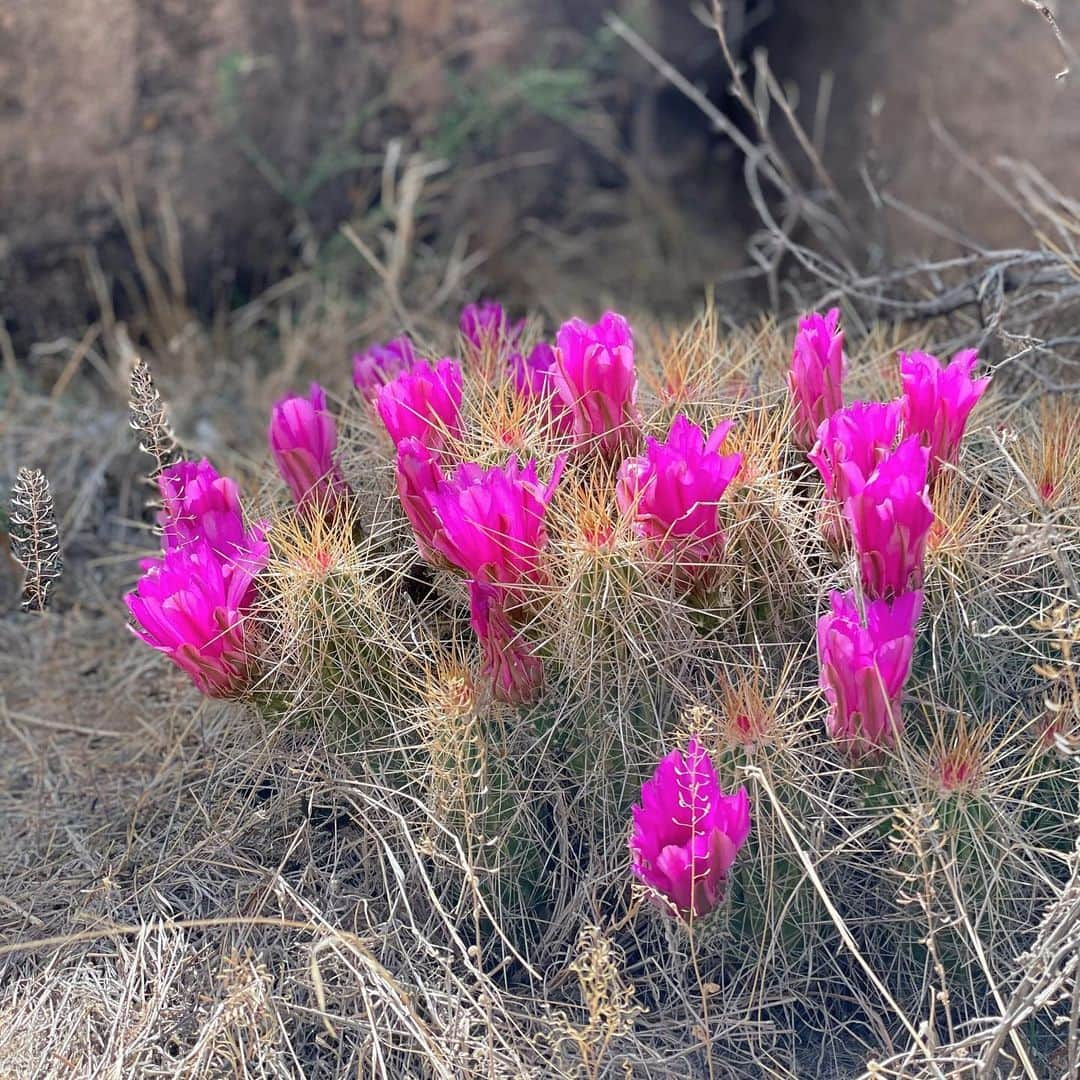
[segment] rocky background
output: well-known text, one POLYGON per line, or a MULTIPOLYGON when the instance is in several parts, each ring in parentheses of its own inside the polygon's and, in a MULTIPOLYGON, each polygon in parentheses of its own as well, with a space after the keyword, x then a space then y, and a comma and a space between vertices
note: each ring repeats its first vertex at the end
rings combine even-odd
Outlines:
MULTIPOLYGON (((628 262, 656 261, 656 248, 628 248, 615 260, 605 250, 604 227, 638 216, 671 218, 667 249, 689 263, 677 280, 638 275, 655 306, 694 302, 709 279, 738 265, 753 221, 745 202, 739 158, 693 105, 603 26, 603 14, 614 9, 728 114, 738 114, 715 36, 684 0, 327 0, 6 0, 0 12, 0 313, 17 344, 71 331, 95 316, 102 280, 122 283, 133 256, 117 207, 137 208, 159 222, 182 257, 187 291, 203 310, 251 296, 286 272, 307 239, 329 237, 343 220, 378 211, 382 162, 389 142, 445 160, 463 175, 443 222, 448 234, 467 225, 471 244, 491 251, 490 279, 526 303, 541 279, 527 277, 514 239, 524 230, 596 230, 588 252, 572 253, 591 280, 615 287, 628 262), (634 206, 617 205, 632 188, 634 206)), ((987 245, 1008 245, 1022 228, 988 186, 974 182, 942 141, 942 130, 984 169, 1003 156, 1030 160, 1065 192, 1076 187, 1080 123, 1073 80, 1054 78, 1068 61, 1043 16, 1023 0, 820 0, 726 4, 735 46, 743 57, 764 47, 778 76, 795 90, 800 118, 812 130, 822 76, 832 80, 824 147, 826 163, 854 205, 867 202, 865 179, 987 245)), ((942 240, 902 220, 889 238, 901 251, 941 246, 942 240)), ((1065 39, 1080 40, 1080 4, 1058 2, 1056 16, 1065 39)), ((122 309, 122 285, 111 286, 122 309)))

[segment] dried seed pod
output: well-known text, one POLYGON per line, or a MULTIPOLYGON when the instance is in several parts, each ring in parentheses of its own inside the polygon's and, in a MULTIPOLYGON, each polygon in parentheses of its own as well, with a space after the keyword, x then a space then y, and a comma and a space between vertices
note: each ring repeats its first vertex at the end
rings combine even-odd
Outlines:
POLYGON ((130 382, 130 425, 141 437, 139 444, 140 449, 154 459, 154 467, 149 476, 151 482, 168 466, 179 459, 176 441, 168 421, 167 409, 154 383, 149 367, 141 357, 135 356, 132 363, 130 382))
POLYGON ((47 478, 40 469, 21 468, 12 489, 10 523, 12 554, 25 571, 21 604, 23 611, 43 611, 47 607, 51 585, 61 574, 62 564, 52 497, 47 478))

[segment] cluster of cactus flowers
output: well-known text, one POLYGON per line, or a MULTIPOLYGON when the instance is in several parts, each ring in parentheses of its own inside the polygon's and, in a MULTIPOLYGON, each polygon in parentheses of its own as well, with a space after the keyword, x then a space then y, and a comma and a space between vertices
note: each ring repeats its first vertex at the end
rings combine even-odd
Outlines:
MULTIPOLYGON (((673 421, 664 442, 648 436, 643 455, 627 453, 642 438, 632 332, 625 318, 609 311, 594 326, 575 318, 560 327, 553 347, 539 342, 526 357, 515 349, 522 327, 509 324, 500 306, 489 303, 466 307, 459 327, 474 350, 505 351, 506 368, 518 395, 540 399, 551 427, 568 436, 568 450, 557 457, 547 484, 539 482, 535 460, 522 466, 513 454, 506 465, 486 468, 468 460, 448 468, 449 446, 461 441, 462 372, 453 360, 443 359, 435 368, 418 361, 376 390, 375 406, 397 451, 397 490, 423 558, 456 567, 468 581, 471 625, 482 647, 483 674, 491 680, 496 696, 512 704, 532 700, 543 688, 543 665, 514 628, 515 616, 545 584, 546 511, 570 455, 617 462, 616 505, 657 566, 690 579, 700 575, 724 548, 716 507, 741 465, 741 455, 719 452, 731 425, 723 422, 708 436, 681 413, 673 421)), ((708 757, 692 739, 686 755, 673 750, 642 790, 646 809, 634 808, 633 873, 682 916, 708 914, 722 895, 722 884, 749 830, 749 804, 745 790, 725 797, 708 757)), ((367 374, 371 366, 361 359, 353 369, 367 374)))
MULTIPOLYGON (((542 661, 520 632, 523 615, 547 583, 547 509, 571 457, 615 465, 614 504, 656 571, 690 587, 706 580, 725 550, 717 507, 742 467, 742 454, 721 452, 733 424, 724 420, 707 433, 680 412, 662 439, 643 435, 632 330, 624 317, 609 311, 593 326, 575 317, 525 355, 519 348, 524 324, 512 324, 499 304, 484 301, 464 309, 459 324, 467 355, 496 357, 518 396, 541 402, 545 421, 566 443, 543 482, 534 459, 522 464, 515 453, 499 466, 464 460, 463 373, 461 360, 419 360, 409 339, 402 337, 354 356, 353 385, 374 408, 395 448, 397 493, 422 559, 464 575, 471 625, 481 648, 483 675, 503 702, 525 703, 539 696, 545 683, 542 661)), ((902 693, 910 672, 920 611, 926 542, 934 517, 929 491, 936 475, 956 461, 968 416, 990 380, 971 377, 978 357, 966 350, 945 367, 929 353, 900 354, 902 396, 892 402, 844 402, 845 353, 838 309, 800 321, 788 376, 792 446, 805 451, 824 482, 821 524, 829 543, 853 549, 862 589, 832 593, 817 626, 820 684, 828 702, 827 733, 854 759, 892 747, 903 730, 902 693)), ((143 639, 171 657, 210 696, 236 696, 245 689, 254 664, 244 623, 268 549, 262 524, 245 529, 235 484, 204 461, 174 465, 161 474, 163 558, 144 565, 145 575, 127 601, 143 639)), ((723 894, 722 884, 750 828, 746 789, 726 797, 707 754, 693 738, 685 752, 672 750, 643 788, 632 835, 633 873, 684 916, 707 914, 723 894)), ((299 511, 333 516, 351 493, 335 457, 337 431, 323 388, 314 383, 307 395, 288 395, 273 407, 268 436, 274 461, 299 511)))
MULTIPOLYGON (((268 447, 291 501, 246 524, 235 485, 205 462, 171 465, 159 477, 163 557, 150 561, 128 604, 142 638, 185 670, 203 693, 280 709, 282 641, 322 632, 314 661, 302 661, 304 695, 334 702, 324 713, 347 722, 381 694, 408 733, 443 724, 429 751, 433 771, 452 761, 461 773, 447 789, 450 822, 469 799, 478 833, 511 844, 515 869, 488 875, 519 897, 507 909, 542 903, 548 841, 514 831, 535 812, 509 795, 537 768, 537 786, 576 785, 584 816, 576 843, 588 848, 617 797, 622 823, 620 873, 676 922, 691 926, 725 906, 746 935, 757 935, 768 891, 791 880, 793 860, 774 802, 812 817, 810 785, 829 774, 866 786, 850 816, 877 813, 891 762, 905 771, 905 698, 921 647, 936 659, 950 644, 938 625, 955 618, 956 601, 937 569, 959 549, 952 576, 968 573, 958 536, 979 504, 955 505, 968 417, 989 386, 970 350, 945 363, 925 352, 905 352, 874 386, 899 385, 893 399, 844 401, 859 372, 847 358, 837 310, 801 321, 790 356, 771 361, 785 394, 753 400, 755 379, 725 380, 675 352, 644 366, 627 318, 610 312, 594 323, 571 318, 547 341, 487 301, 462 312, 457 356, 442 356, 403 335, 353 357, 354 402, 333 415, 322 387, 284 398, 272 409, 268 447), (816 647, 819 691, 777 689, 774 678, 816 647), (280 610, 294 579, 319 596, 306 620, 282 634, 280 610), (789 733, 791 711, 814 718, 824 757, 813 757, 789 733), (488 753, 483 716, 525 757, 488 753), (361 691, 349 696, 351 669, 370 662, 361 691), (350 584, 327 607, 337 565, 350 584), (790 607, 758 602, 772 583, 790 607), (402 670, 415 662, 423 673, 402 686, 402 670), (337 651, 347 621, 358 642, 337 651), (292 574, 315 553, 315 572, 292 574), (761 777, 741 769, 772 761, 761 777), (382 636, 367 650, 369 626, 382 636)), ((964 727, 964 738, 920 734, 908 750, 930 758, 939 791, 974 793, 992 776, 994 748, 987 725, 964 727)), ((793 886, 783 919, 805 915, 808 939, 823 917, 793 886)))
POLYGON ((256 579, 269 554, 264 521, 246 527, 235 481, 221 476, 206 458, 198 462, 182 461, 168 467, 157 477, 162 506, 158 519, 162 541, 161 557, 142 561, 143 574, 135 591, 125 597, 128 609, 137 622, 137 635, 184 670, 202 693, 212 697, 237 697, 249 686, 255 655, 248 618, 256 597, 256 579))
POLYGON ((854 758, 894 746, 903 729, 902 694, 911 669, 917 624, 923 604, 922 587, 927 540, 935 518, 929 488, 943 467, 955 464, 970 413, 989 384, 989 378, 972 378, 978 357, 972 349, 960 353, 946 366, 928 353, 899 354, 902 396, 896 401, 842 403, 846 361, 838 308, 824 316, 814 315, 800 321, 788 380, 796 419, 792 439, 805 447, 810 426, 816 423, 816 440, 807 451, 824 484, 823 528, 829 541, 854 548, 862 594, 833 592, 829 598, 830 610, 818 621, 817 634, 821 684, 829 703, 827 730, 854 758))

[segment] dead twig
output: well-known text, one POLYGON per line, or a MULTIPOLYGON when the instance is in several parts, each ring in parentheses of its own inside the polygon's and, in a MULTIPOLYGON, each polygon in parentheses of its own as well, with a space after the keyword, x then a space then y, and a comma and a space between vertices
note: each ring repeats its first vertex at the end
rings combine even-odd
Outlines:
POLYGON ((1048 6, 1038 0, 1022 0, 1022 2, 1036 11, 1043 17, 1050 27, 1066 61, 1066 67, 1055 75, 1056 80, 1064 80, 1069 76, 1072 70, 1080 61, 1080 56, 1070 43, 1065 37, 1054 14, 1048 6))

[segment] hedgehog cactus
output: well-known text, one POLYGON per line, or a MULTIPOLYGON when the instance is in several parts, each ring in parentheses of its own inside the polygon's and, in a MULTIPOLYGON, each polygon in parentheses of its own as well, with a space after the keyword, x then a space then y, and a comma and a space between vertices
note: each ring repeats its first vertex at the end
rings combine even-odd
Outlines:
MULTIPOLYGON (((571 318, 544 341, 488 301, 463 312, 458 332, 421 323, 436 345, 461 349, 460 361, 397 339, 356 354, 353 393, 329 427, 322 393, 290 398, 274 412, 272 447, 288 485, 255 485, 270 525, 245 523, 237 486, 204 460, 165 467, 160 477, 162 549, 127 600, 141 638, 184 670, 204 695, 241 698, 275 723, 348 748, 358 776, 346 779, 368 839, 355 846, 358 885, 387 971, 412 950, 431 978, 403 980, 411 997, 451 984, 523 1011, 543 986, 539 1024, 554 1055, 577 1043, 565 1025, 594 999, 570 1000, 542 966, 571 953, 585 918, 607 929, 661 1018, 620 1029, 650 1073, 704 1074, 703 1043, 756 1062, 809 1017, 820 1029, 865 1030, 898 1042, 907 1030, 891 1011, 862 1016, 866 974, 849 955, 853 941, 889 997, 930 1043, 951 1025, 982 1023, 998 974, 1010 972, 1038 910, 1062 876, 1074 838, 1080 771, 1074 747, 1075 625, 1067 582, 1080 573, 1075 531, 1065 527, 1080 429, 1067 414, 1048 441, 1035 411, 1013 403, 1015 458, 961 438, 974 403, 998 407, 967 353, 945 368, 921 352, 900 357, 901 399, 879 343, 854 342, 850 377, 838 311, 807 317, 787 339, 770 327, 732 332, 711 313, 668 341, 611 311, 595 323, 571 318), (336 492, 343 472, 353 487, 335 515, 308 513, 313 491, 336 492), (1019 545, 1052 511, 1055 545, 1019 545), (768 1030, 725 1021, 768 1014, 768 1030), (959 735, 970 716, 979 738, 959 735)), ((549 1073, 553 1063, 536 1055, 493 1071, 549 1073)), ((427 1039, 444 1004, 431 997, 423 1007, 427 1039)))

